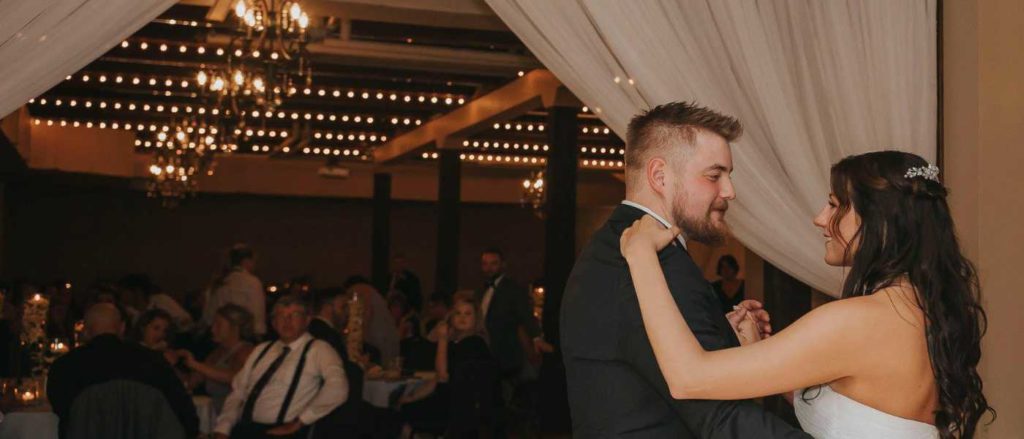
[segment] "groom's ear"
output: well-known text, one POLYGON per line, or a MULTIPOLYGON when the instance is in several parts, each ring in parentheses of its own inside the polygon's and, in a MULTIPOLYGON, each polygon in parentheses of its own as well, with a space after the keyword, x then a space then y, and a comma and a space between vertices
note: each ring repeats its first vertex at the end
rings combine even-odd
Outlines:
POLYGON ((663 195, 667 182, 667 178, 666 174, 667 170, 667 163, 665 159, 660 157, 653 157, 647 164, 645 168, 646 179, 648 184, 653 191, 658 194, 663 195))

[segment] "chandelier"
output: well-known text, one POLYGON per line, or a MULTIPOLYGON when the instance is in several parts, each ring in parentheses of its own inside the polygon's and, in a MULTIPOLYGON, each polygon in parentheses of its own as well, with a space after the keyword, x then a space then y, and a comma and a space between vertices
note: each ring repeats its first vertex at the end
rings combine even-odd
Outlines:
POLYGON ((285 0, 238 0, 233 10, 238 21, 238 29, 232 35, 225 50, 227 57, 227 66, 201 66, 196 75, 196 82, 205 95, 211 97, 218 108, 222 108, 224 116, 234 120, 240 129, 246 126, 246 117, 253 112, 261 113, 275 110, 284 100, 297 92, 297 87, 301 82, 307 87, 311 85, 312 71, 306 46, 309 42, 308 33, 310 18, 297 1, 285 0))
POLYGON ((546 199, 544 187, 544 170, 540 170, 531 172, 529 178, 523 180, 523 194, 521 200, 522 206, 533 208, 535 214, 540 218, 544 217, 543 207, 546 199))
POLYGON ((228 154, 237 149, 237 145, 226 143, 228 138, 224 129, 200 119, 184 119, 171 130, 158 132, 155 137, 156 151, 149 169, 150 176, 147 195, 153 198, 160 198, 164 207, 174 207, 183 199, 194 194, 198 186, 197 177, 204 175, 213 175, 216 166, 215 154, 228 154))

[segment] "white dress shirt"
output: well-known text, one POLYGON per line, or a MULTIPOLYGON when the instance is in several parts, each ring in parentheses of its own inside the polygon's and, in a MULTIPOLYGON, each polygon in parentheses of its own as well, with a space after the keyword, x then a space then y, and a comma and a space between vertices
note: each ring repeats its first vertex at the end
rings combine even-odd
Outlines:
MULTIPOLYGON (((671 228, 673 226, 662 217, 645 206, 635 202, 628 200, 623 200, 621 204, 630 206, 638 209, 643 211, 647 214, 651 216, 662 224, 667 228, 671 228)), ((683 234, 677 235, 678 242, 682 245, 684 249, 688 249, 683 234)))
POLYGON ((221 306, 232 303, 247 309, 253 314, 254 331, 258 336, 267 333, 266 322, 266 300, 261 281, 255 276, 243 269, 238 269, 226 275, 223 285, 212 291, 208 291, 208 296, 203 315, 203 324, 207 327, 211 326, 216 312, 221 306))
POLYGON ((488 288, 484 293, 481 302, 481 316, 485 321, 489 308, 490 304, 493 299, 493 296, 495 292, 495 289, 505 276, 504 274, 500 274, 494 281, 488 288))
MULTIPOLYGON (((348 396, 349 388, 341 360, 333 348, 325 341, 314 339, 308 332, 287 345, 290 351, 256 400, 253 410, 253 421, 262 424, 276 424, 279 412, 293 379, 303 350, 308 342, 313 343, 308 352, 300 380, 284 419, 286 423, 298 419, 305 425, 310 425, 346 401, 348 396)), ((229 435, 234 425, 240 422, 245 401, 254 385, 280 354, 286 345, 280 341, 263 342, 250 353, 243 367, 234 377, 231 391, 215 424, 214 432, 229 435), (256 359, 268 344, 273 344, 256 365, 256 359)))

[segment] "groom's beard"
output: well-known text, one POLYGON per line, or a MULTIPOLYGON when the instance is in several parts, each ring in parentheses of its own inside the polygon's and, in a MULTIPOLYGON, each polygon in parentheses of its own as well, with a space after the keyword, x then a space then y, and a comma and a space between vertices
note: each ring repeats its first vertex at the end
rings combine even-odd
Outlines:
POLYGON ((728 209, 728 202, 718 198, 703 215, 695 216, 688 215, 684 206, 685 199, 677 199, 673 206, 673 216, 687 240, 691 240, 711 246, 717 246, 723 244, 729 234, 729 230, 724 218, 725 213, 728 209), (712 219, 713 212, 718 212, 719 220, 712 219))

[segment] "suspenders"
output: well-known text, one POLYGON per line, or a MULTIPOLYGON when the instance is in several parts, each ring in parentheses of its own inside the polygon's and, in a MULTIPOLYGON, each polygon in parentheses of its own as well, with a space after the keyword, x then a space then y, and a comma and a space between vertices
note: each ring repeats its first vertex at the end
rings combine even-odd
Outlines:
MULTIPOLYGON (((285 422, 285 417, 300 381, 308 353, 316 339, 312 338, 304 347, 289 387, 277 418, 277 424, 281 424, 285 422)), ((253 365, 259 364, 263 357, 267 354, 274 342, 270 342, 260 351, 253 365)))
POLYGON ((304 368, 307 355, 311 347, 316 340, 314 337, 305 346, 303 350, 298 364, 294 373, 293 379, 291 383, 281 407, 277 420, 278 425, 284 423, 286 414, 298 386, 304 368))

